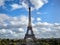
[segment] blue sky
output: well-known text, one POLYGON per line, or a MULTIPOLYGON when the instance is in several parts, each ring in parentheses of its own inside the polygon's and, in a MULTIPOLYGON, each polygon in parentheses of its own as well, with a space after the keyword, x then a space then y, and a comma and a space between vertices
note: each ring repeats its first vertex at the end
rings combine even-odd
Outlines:
POLYGON ((21 31, 23 32, 26 31, 23 29, 27 29, 26 28, 25 24, 26 26, 27 24, 27 23, 28 9, 29 5, 32 9, 31 8, 32 11, 31 12, 33 25, 34 27, 35 25, 36 29, 34 28, 36 30, 35 33, 37 31, 38 32, 37 29, 39 30, 40 31, 42 31, 38 33, 39 37, 38 35, 39 38, 44 38, 44 36, 45 38, 44 33, 48 39, 49 36, 47 35, 50 35, 50 37, 57 37, 55 36, 59 37, 59 34, 60 30, 59 32, 60 28, 60 0, 37 0, 39 1, 35 0, 31 1, 33 0, 0 0, 0 31, 1 39, 3 36, 3 38, 7 36, 9 39, 8 35, 12 36, 12 38, 14 38, 13 34, 16 34, 15 36, 16 38, 20 35, 22 38, 23 36, 22 37, 20 33, 17 33, 19 34, 15 33, 21 31), (23 27, 19 27, 19 23, 21 25, 23 25, 23 27), (9 31, 7 32, 9 33, 5 34, 7 30, 9 31), (3 34, 3 35, 2 37, 1 30, 3 34), (53 27, 48 27, 48 26, 52 26, 53 27), (52 31, 53 29, 54 31, 55 32, 52 31), (39 36, 39 34, 41 33, 41 36, 40 34, 39 36), (16 31, 17 30, 18 30, 20 31, 16 31), (47 34, 45 33, 48 32, 47 34), (24 31, 23 31, 21 30, 24 30, 24 31), (18 27, 20 28, 17 28, 18 27), (39 28, 40 26, 40 29, 39 28), (11 28, 13 29, 10 29, 11 28), (12 34, 9 34, 10 33, 12 34))
MULTIPOLYGON (((42 22, 57 23, 55 22, 60 23, 59 18, 60 20, 60 12, 59 14, 60 10, 60 6, 59 3, 60 5, 60 0, 48 0, 48 3, 43 5, 42 8, 37 9, 39 10, 32 11, 33 18, 34 17, 38 17, 39 16, 43 21, 42 22), (37 12, 43 13, 41 14, 37 14, 37 12), (45 13, 45 14, 44 15, 44 13, 45 13)), ((6 9, 4 9, 1 5, 0 9, 0 13, 4 13, 9 15, 10 16, 15 16, 24 15, 22 14, 27 15, 28 13, 28 11, 26 9, 22 8, 14 10, 11 11, 12 7, 11 6, 12 4, 17 3, 17 4, 22 3, 18 1, 20 0, 15 0, 17 1, 5 1, 4 7, 5 5, 6 9)))

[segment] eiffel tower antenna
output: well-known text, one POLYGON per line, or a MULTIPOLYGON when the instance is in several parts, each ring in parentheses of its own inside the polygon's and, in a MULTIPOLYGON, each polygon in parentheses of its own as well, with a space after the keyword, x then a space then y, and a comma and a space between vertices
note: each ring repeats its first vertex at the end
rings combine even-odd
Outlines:
POLYGON ((31 8, 29 6, 29 22, 28 26, 32 26, 31 23, 31 8))
POLYGON ((24 38, 25 41, 28 37, 29 38, 33 39, 34 42, 35 40, 36 39, 32 29, 31 18, 31 7, 29 7, 29 11, 28 20, 28 24, 27 31, 24 38), (30 35, 29 33, 30 30, 30 35))

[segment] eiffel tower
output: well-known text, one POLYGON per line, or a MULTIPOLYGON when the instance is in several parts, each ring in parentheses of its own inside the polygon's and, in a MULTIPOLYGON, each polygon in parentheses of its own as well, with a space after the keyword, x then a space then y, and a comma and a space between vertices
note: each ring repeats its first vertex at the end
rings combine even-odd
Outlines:
POLYGON ((24 38, 24 40, 25 40, 29 38, 33 39, 34 42, 36 39, 32 29, 31 18, 31 8, 29 6, 29 13, 28 20, 29 18, 28 23, 27 31, 24 38), (30 35, 29 33, 30 31, 30 35))

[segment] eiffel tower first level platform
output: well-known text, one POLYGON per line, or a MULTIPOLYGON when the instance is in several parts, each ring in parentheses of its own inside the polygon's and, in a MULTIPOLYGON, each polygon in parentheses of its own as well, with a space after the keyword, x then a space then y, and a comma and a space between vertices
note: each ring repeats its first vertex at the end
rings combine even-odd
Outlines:
POLYGON ((29 6, 29 13, 28 20, 29 18, 28 23, 27 31, 24 38, 24 40, 25 40, 29 38, 33 39, 34 42, 36 40, 35 36, 33 32, 31 21, 31 8, 29 6))

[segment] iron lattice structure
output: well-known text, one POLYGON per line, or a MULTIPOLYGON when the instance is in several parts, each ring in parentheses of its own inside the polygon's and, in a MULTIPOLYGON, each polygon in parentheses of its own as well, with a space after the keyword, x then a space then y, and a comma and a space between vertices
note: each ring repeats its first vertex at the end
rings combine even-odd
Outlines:
POLYGON ((36 39, 32 29, 31 18, 31 8, 29 6, 29 14, 28 18, 29 16, 28 20, 29 18, 28 23, 27 31, 24 38, 25 41, 28 37, 29 38, 33 39, 34 42, 36 39), (32 34, 29 34, 29 30, 31 33, 32 34))

